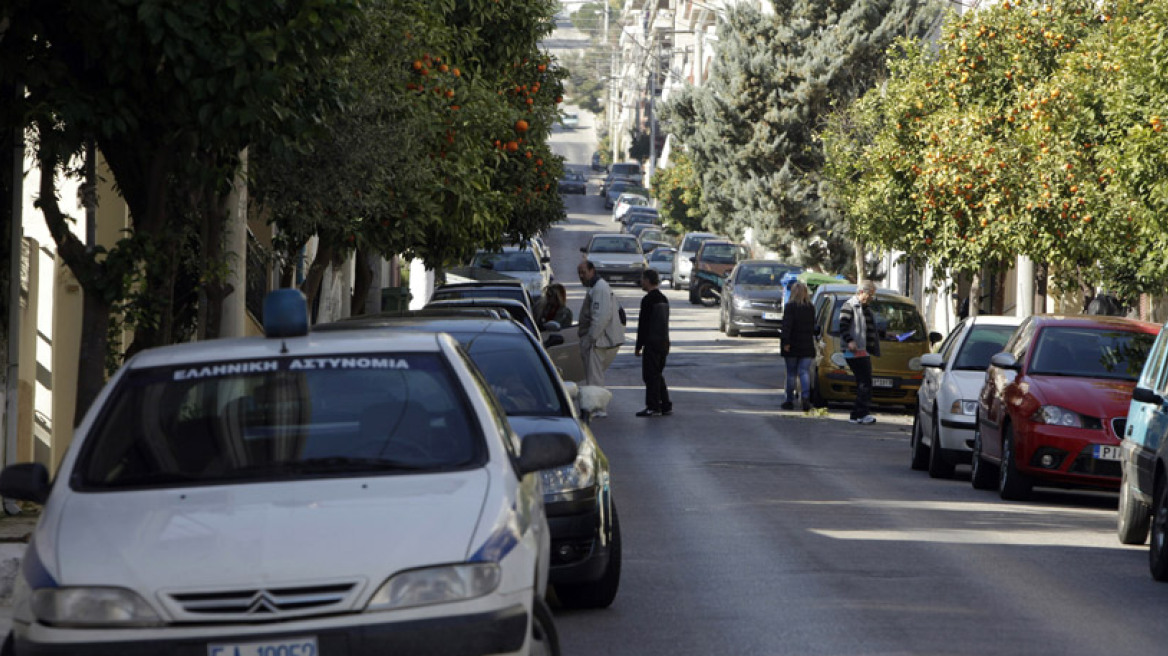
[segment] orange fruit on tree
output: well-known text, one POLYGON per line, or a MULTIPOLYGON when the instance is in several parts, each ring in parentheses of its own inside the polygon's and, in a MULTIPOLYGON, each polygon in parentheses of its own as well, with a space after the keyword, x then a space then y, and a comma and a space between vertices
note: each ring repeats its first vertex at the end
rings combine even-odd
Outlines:
POLYGON ((516 132, 523 133, 527 131, 529 126, 527 121, 521 119, 516 122, 515 126, 516 132))
POLYGON ((439 70, 444 73, 448 72, 449 68, 446 64, 443 64, 439 66, 439 70))
POLYGON ((420 70, 423 66, 423 64, 421 60, 416 60, 413 62, 413 66, 414 70, 420 70))
POLYGON ((537 66, 537 70, 540 72, 545 72, 547 67, 543 64, 541 64, 537 66))
POLYGON ((506 145, 506 150, 509 152, 516 152, 519 148, 519 144, 515 141, 509 141, 506 145))

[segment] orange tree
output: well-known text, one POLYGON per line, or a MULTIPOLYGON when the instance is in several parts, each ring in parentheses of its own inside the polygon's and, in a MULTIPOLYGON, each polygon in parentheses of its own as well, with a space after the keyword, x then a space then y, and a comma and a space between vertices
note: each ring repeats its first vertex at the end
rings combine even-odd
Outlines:
MULTIPOLYGON (((522 237, 539 231, 563 214, 555 182, 561 173, 560 159, 552 155, 546 143, 560 94, 562 73, 536 48, 548 22, 537 17, 551 8, 543 1, 526 2, 527 18, 513 22, 492 2, 485 6, 405 0, 387 0, 367 7, 364 34, 349 53, 335 61, 334 78, 342 84, 349 101, 324 118, 321 128, 297 150, 267 153, 257 162, 256 209, 278 225, 279 247, 285 257, 292 257, 311 236, 319 237, 319 248, 302 289, 314 297, 325 269, 351 253, 417 256, 433 266, 459 259, 478 246, 498 243, 508 234, 522 237)), ((363 287, 358 283, 354 299, 359 307, 363 287)))
POLYGON ((1097 266, 1101 255, 1113 251, 1128 234, 1125 217, 1109 210, 1108 167, 1100 162, 1098 145, 1106 139, 1107 119, 1087 94, 1075 90, 1080 73, 1076 66, 1104 26, 1103 11, 1089 0, 1072 0, 1050 4, 1026 0, 1008 2, 947 21, 938 51, 907 45, 883 91, 875 91, 835 121, 826 132, 836 197, 847 209, 854 231, 884 248, 895 248, 956 271, 977 272, 987 265, 1006 265, 1016 253, 1053 264, 1064 282, 1097 283, 1117 277, 1115 266, 1097 266))

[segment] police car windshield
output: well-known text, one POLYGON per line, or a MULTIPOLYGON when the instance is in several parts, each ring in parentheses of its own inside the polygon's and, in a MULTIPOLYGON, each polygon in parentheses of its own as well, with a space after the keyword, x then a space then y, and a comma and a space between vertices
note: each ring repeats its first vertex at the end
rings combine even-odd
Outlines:
POLYGON ((436 354, 372 354, 319 357, 293 357, 145 369, 130 372, 113 392, 114 397, 82 452, 75 482, 84 488, 122 488, 181 483, 185 485, 285 479, 291 477, 443 471, 481 464, 484 452, 481 436, 468 420, 471 415, 457 380, 436 354))

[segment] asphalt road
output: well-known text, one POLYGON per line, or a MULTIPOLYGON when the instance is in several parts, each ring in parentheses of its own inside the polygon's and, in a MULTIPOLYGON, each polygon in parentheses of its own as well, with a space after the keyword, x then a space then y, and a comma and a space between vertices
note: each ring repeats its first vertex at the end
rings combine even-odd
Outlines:
MULTIPOLYGON (((1114 537, 1116 495, 1039 489, 1031 503, 1003 502, 994 494, 972 490, 964 466, 953 481, 939 481, 909 469, 910 416, 899 410, 878 411, 878 423, 863 427, 847 423, 847 408, 834 408, 823 418, 779 410, 784 371, 774 338, 754 336, 728 338, 716 331, 717 310, 689 305, 683 292, 666 290, 672 305, 673 348, 665 373, 676 409, 673 417, 635 418, 643 403, 639 366, 630 346, 622 351, 607 374, 614 396, 606 418, 594 421, 594 430, 611 463, 624 540, 623 578, 615 605, 603 611, 556 611, 564 655, 654 655, 901 654, 1140 655, 1168 653, 1168 586, 1154 583, 1147 573, 1147 547, 1124 547, 1114 537)), ((553 228, 549 236, 556 278, 566 284, 574 311, 584 292, 574 274, 580 248, 592 233, 617 230, 593 185, 588 196, 567 198, 568 221, 553 228)), ((582 128, 554 133, 553 146, 572 167, 587 171, 594 143, 589 114, 581 112, 582 128)), ((631 340, 641 291, 631 287, 616 287, 629 316, 631 340)))

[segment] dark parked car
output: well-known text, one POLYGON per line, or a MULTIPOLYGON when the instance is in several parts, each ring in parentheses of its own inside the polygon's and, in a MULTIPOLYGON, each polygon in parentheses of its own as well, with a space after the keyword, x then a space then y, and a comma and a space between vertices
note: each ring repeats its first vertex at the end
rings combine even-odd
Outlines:
POLYGON ((566 171, 558 184, 559 192, 569 194, 586 194, 587 184, 587 180, 581 173, 573 171, 566 171))
POLYGON ((612 491, 608 460, 587 425, 581 421, 553 364, 534 336, 512 321, 462 317, 436 318, 400 317, 371 317, 354 319, 318 326, 312 330, 377 329, 447 333, 460 343, 496 395, 513 430, 523 439, 536 434, 553 432, 571 435, 578 444, 576 463, 561 468, 542 471, 545 510, 551 539, 549 582, 555 586, 557 599, 570 608, 602 608, 610 605, 618 592, 621 570, 621 542, 620 527, 612 491))
POLYGON ((594 151, 591 162, 591 168, 598 171, 605 170, 605 167, 602 162, 602 157, 600 151, 594 151))
POLYGON ((1121 483, 1120 445, 1134 388, 1159 328, 1154 324, 1107 316, 1035 316, 1025 319, 1001 352, 991 357, 979 398, 972 456, 972 484, 979 489, 996 487, 1003 499, 1026 499, 1035 484, 1116 489, 1121 483))
POLYGON ((736 336, 742 331, 778 333, 782 325, 784 288, 781 281, 784 274, 800 268, 772 260, 746 260, 738 263, 732 271, 723 286, 720 305, 719 330, 730 336, 736 336))
POLYGON ((436 288, 431 296, 430 301, 471 298, 505 298, 519 301, 526 305, 529 311, 533 311, 534 301, 526 290, 522 280, 513 279, 508 281, 498 281, 500 280, 447 283, 436 288))

